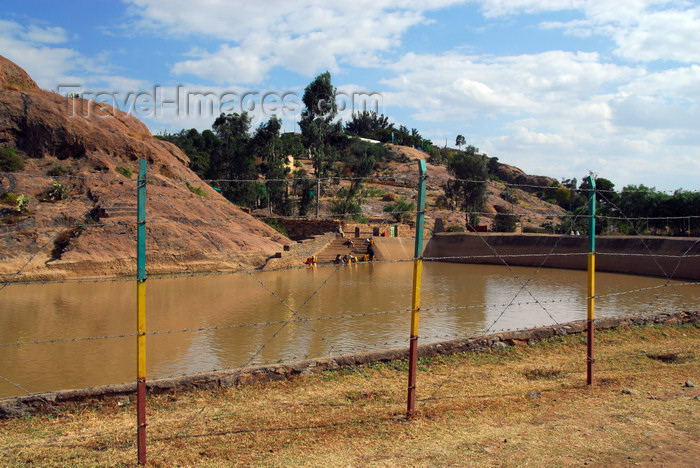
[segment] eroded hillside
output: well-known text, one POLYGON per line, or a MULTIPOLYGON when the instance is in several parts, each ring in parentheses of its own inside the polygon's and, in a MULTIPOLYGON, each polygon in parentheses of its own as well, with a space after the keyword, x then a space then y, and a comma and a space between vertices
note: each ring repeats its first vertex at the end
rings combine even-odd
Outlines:
POLYGON ((0 242, 0 273, 4 279, 55 279, 79 276, 129 275, 135 273, 136 185, 139 158, 147 160, 147 268, 150 273, 204 270, 235 269, 261 266, 265 260, 291 241, 268 226, 236 207, 202 181, 188 167, 188 157, 174 145, 153 138, 146 126, 135 118, 110 107, 41 90, 20 67, 0 56, 0 147, 19 156, 23 165, 20 169, 0 173, 2 196, 0 242))

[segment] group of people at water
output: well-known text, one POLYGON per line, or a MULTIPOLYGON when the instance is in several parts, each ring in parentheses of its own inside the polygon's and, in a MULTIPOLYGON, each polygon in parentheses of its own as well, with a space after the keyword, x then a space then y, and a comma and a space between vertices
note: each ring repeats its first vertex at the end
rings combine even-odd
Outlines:
MULTIPOLYGON (((337 254, 336 258, 333 261, 334 264, 351 264, 360 261, 373 261, 375 256, 374 243, 373 238, 369 237, 365 239, 365 244, 367 249, 365 254, 357 257, 351 252, 345 255, 337 254)), ((306 259, 305 264, 309 266, 317 266, 317 257, 311 256, 306 259)), ((355 249, 355 244, 352 239, 348 239, 348 241, 344 243, 351 249, 355 249)), ((338 234, 342 237, 344 237, 341 227, 338 227, 338 234)))
POLYGON ((345 255, 341 257, 339 253, 333 261, 333 263, 338 264, 350 264, 358 261, 356 257, 351 253, 345 255))
MULTIPOLYGON (((367 248, 366 254, 365 254, 358 258, 353 255, 352 252, 343 256, 340 254, 337 255, 333 262, 333 263, 338 264, 350 264, 354 262, 361 261, 373 261, 375 253, 374 248, 374 241, 370 238, 366 238, 365 241, 367 248)), ((348 239, 348 240, 345 244, 351 249, 355 249, 355 244, 352 239, 348 239)))

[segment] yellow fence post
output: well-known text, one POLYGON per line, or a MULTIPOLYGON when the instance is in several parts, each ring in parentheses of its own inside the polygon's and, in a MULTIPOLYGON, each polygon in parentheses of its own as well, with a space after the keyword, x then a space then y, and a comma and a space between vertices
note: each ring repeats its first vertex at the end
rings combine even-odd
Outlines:
POLYGON ((588 255, 588 267, 587 316, 587 385, 593 385, 594 346, 594 333, 595 325, 594 321, 595 299, 595 205, 596 201, 595 188, 595 181, 593 177, 589 175, 588 179, 590 187, 589 200, 589 212, 588 235, 589 242, 588 255))
POLYGON ((145 209, 146 187, 146 160, 141 160, 138 180, 137 195, 138 212, 137 217, 137 432, 138 462, 141 466, 147 463, 146 454, 146 365, 145 286, 146 277, 145 266, 145 209))
POLYGON ((412 291, 411 320, 409 351, 409 368, 407 408, 407 413, 406 417, 410 418, 415 412, 416 386, 418 332, 420 304, 420 291, 422 263, 423 228, 424 220, 426 173, 426 166, 425 161, 419 159, 419 179, 417 203, 413 279, 412 291))

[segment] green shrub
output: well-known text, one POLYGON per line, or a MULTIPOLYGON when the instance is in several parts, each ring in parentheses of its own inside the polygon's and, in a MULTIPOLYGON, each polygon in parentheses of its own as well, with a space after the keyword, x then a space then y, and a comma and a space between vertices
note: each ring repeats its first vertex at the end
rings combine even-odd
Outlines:
POLYGON ((29 211, 29 199, 26 195, 21 194, 17 196, 16 203, 16 211, 20 213, 27 212, 29 211))
POLYGON ((56 176, 56 177, 65 175, 69 171, 64 167, 59 165, 54 167, 48 171, 48 175, 51 176, 56 176))
POLYGON ((362 197, 381 197, 385 194, 384 190, 379 189, 375 188, 367 188, 362 191, 362 197))
POLYGON ((508 214, 502 214, 500 213, 495 216, 493 225, 494 231, 499 232, 515 232, 518 218, 516 215, 508 214))
POLYGON ((64 185, 56 181, 53 181, 52 186, 47 192, 47 196, 50 201, 54 201, 63 200, 68 198, 68 191, 64 185))
POLYGON ((133 171, 130 169, 119 166, 115 168, 115 171, 125 177, 130 179, 133 175, 133 171))
POLYGON ((465 232, 465 228, 461 226, 457 225, 451 225, 446 228, 446 232, 465 232))
POLYGON ((21 170, 24 168, 24 160, 17 152, 16 148, 0 148, 0 170, 4 172, 13 172, 21 170))
POLYGON ((505 201, 512 204, 517 204, 518 200, 517 196, 512 188, 508 187, 507 186, 500 194, 500 198, 501 198, 505 201))
POLYGON ((17 205, 16 204, 18 195, 12 192, 9 192, 5 191, 0 194, 0 203, 3 204, 13 206, 17 205))
POLYGON ((186 182, 186 185, 191 192, 199 196, 203 197, 208 198, 208 196, 204 190, 200 187, 197 187, 192 185, 188 182, 186 182))
POLYGON ((279 224, 279 220, 276 218, 265 218, 261 220, 263 221, 267 224, 286 237, 288 237, 288 234, 285 228, 279 224))
POLYGON ((392 203, 388 204, 384 206, 383 211, 390 214, 396 222, 402 223, 411 220, 416 207, 415 203, 406 201, 406 199, 402 199, 392 203))

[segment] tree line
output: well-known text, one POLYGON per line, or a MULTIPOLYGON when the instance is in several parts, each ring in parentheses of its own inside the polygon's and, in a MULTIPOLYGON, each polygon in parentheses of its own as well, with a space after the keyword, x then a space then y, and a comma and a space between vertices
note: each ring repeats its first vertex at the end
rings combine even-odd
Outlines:
MULTIPOLYGON (((173 134, 158 135, 157 138, 174 143, 190 157, 190 168, 202 178, 212 181, 212 185, 233 203, 252 209, 267 208, 273 214, 307 216, 320 199, 320 195, 332 184, 339 185, 341 178, 350 179, 350 183, 334 190, 335 196, 330 203, 330 212, 340 217, 361 216, 362 191, 363 183, 375 170, 378 164, 400 159, 381 145, 350 137, 359 135, 348 129, 357 127, 366 117, 359 112, 344 126, 337 118, 336 88, 332 85, 330 72, 326 72, 316 77, 305 89, 302 99, 304 106, 299 124, 302 133, 282 133, 280 120, 274 115, 251 132, 251 119, 247 112, 222 114, 216 118, 211 129, 200 132, 196 129, 183 130, 173 134), (298 161, 293 167, 289 163, 290 156, 295 160, 302 158, 311 160, 312 172, 308 173, 298 161)), ((414 129, 414 141, 423 141, 414 129)), ((387 121, 383 115, 379 120, 387 121)))
MULTIPOLYGON (((336 91, 328 71, 317 76, 304 90, 299 133, 282 133, 280 120, 274 115, 251 132, 251 119, 247 112, 222 114, 215 119, 211 130, 190 129, 157 137, 177 145, 190 157, 190 169, 211 182, 229 201, 251 209, 267 208, 271 214, 308 216, 316 208, 317 214, 320 197, 332 185, 339 185, 341 177, 351 182, 335 188, 327 211, 340 217, 362 218, 363 183, 384 164, 391 161, 408 162, 407 158, 388 151, 383 143, 412 146, 426 152, 428 163, 445 166, 453 178, 442 187, 444 193, 435 200, 438 208, 457 208, 464 211, 466 226, 479 224, 479 213, 483 211, 489 179, 515 185, 527 184, 523 189, 564 208, 567 212, 559 226, 550 225, 541 227, 565 232, 586 230, 586 202, 590 189, 585 181, 578 185, 576 178, 557 180, 535 176, 512 176, 496 158, 480 153, 478 148, 468 145, 463 135, 457 135, 454 148, 438 148, 416 130, 389 122, 389 118, 371 111, 356 112, 346 124, 337 119, 336 91), (298 161, 292 166, 288 163, 290 158, 311 160, 312 173, 308 173, 298 161), (363 141, 353 137, 377 140, 379 144, 363 141)), ((690 214, 700 212, 700 193, 679 190, 670 195, 642 185, 629 185, 616 193, 612 181, 596 176, 598 232, 679 235, 698 232, 699 224, 690 214)), ((498 231, 513 231, 517 217, 499 212, 493 225, 498 231)), ((400 215, 410 203, 402 200, 388 207, 400 215)), ((506 188, 500 195, 505 200, 517 203, 513 190, 506 188)))

